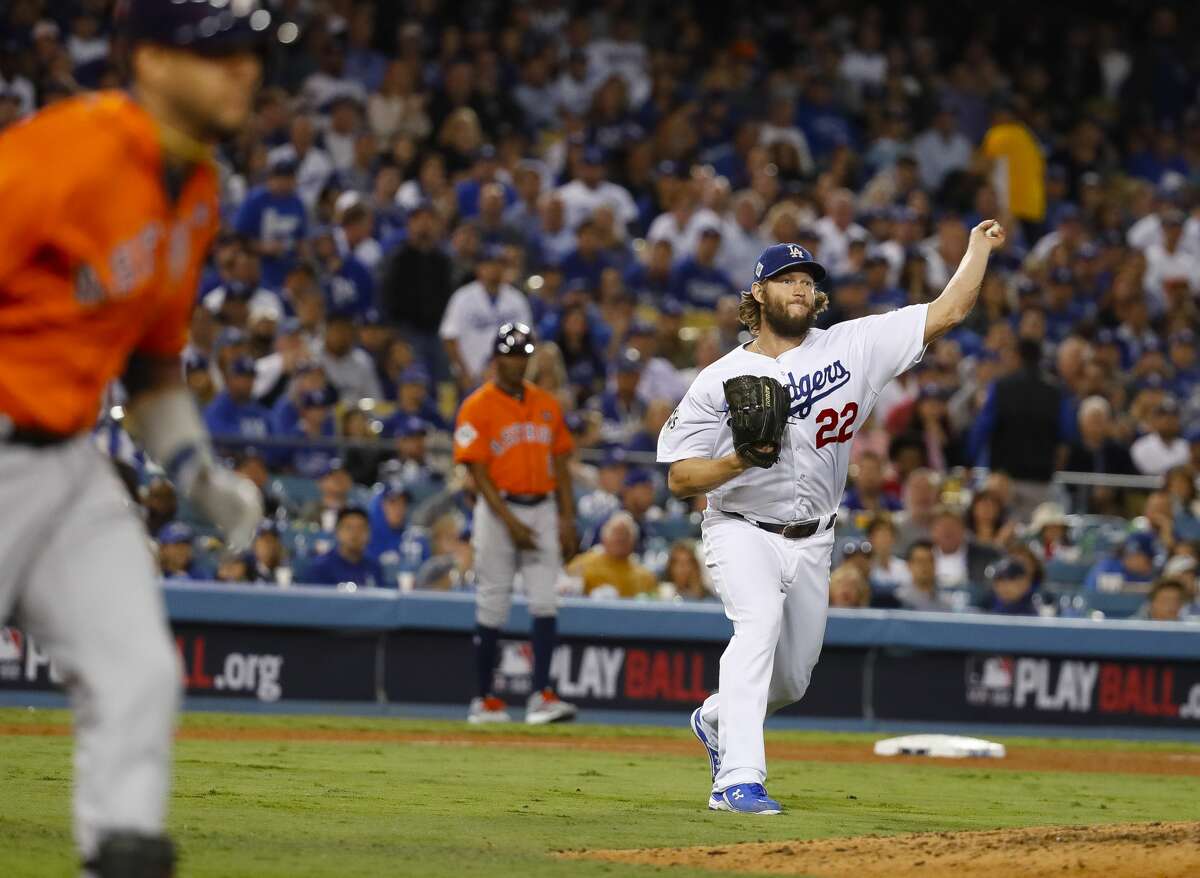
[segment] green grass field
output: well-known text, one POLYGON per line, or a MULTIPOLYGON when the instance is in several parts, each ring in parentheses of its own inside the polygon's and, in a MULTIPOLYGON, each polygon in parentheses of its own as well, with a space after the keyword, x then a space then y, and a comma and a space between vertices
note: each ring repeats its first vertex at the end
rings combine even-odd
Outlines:
MULTIPOLYGON (((191 714, 182 721, 186 737, 177 743, 171 829, 183 852, 182 876, 543 876, 650 875, 663 869, 556 860, 547 854, 564 849, 674 846, 937 830, 1161 820, 1200 820, 1200 777, 1009 771, 975 763, 953 768, 903 764, 846 764, 781 760, 773 762, 770 791, 790 809, 779 818, 750 818, 706 812, 707 766, 700 749, 678 751, 687 730, 583 726, 554 728, 541 734, 568 738, 555 748, 520 747, 508 736, 531 733, 524 726, 480 732, 463 739, 465 723, 191 714), (305 741, 298 736, 344 732, 428 735, 427 741, 305 741), (660 755, 645 748, 647 737, 658 737, 675 748, 660 755), (621 738, 639 739, 641 748, 621 753, 621 738), (257 740, 196 739, 225 734, 257 740), (452 743, 436 743, 438 735, 461 736, 452 743), (599 736, 606 750, 586 749, 599 736)), ((0 737, 0 877, 71 875, 74 863, 69 834, 70 737, 34 733, 41 724, 68 722, 64 712, 0 710, 0 723, 10 733, 0 737)), ((865 751, 876 736, 772 732, 768 741, 816 746, 834 741, 861 743, 865 751)), ((1082 746, 1180 754, 1200 759, 1200 747, 1178 744, 1112 745, 1091 741, 1082 746)), ((1027 740, 1007 743, 1038 748, 1073 745, 1027 740)), ((671 868, 671 876, 695 876, 715 873, 671 868)))

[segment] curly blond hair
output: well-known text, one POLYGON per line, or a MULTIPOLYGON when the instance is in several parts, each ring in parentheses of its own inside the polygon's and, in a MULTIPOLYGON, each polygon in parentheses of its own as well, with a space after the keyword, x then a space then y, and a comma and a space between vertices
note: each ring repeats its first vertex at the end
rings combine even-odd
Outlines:
MULTIPOLYGON (((741 292, 738 310, 738 317, 741 323, 747 327, 751 334, 757 336, 761 330, 762 306, 753 296, 752 291, 746 290, 741 292)), ((814 296, 814 316, 818 315, 827 309, 829 302, 827 294, 817 289, 814 296)))

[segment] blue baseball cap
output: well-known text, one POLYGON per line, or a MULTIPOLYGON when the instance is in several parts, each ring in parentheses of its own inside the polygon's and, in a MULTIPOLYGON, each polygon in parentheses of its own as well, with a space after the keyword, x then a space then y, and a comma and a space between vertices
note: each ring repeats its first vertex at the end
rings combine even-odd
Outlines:
POLYGON ((293 176, 298 172, 299 163, 297 159, 289 153, 283 153, 276 155, 268 160, 268 173, 272 176, 293 176))
POLYGON ((165 545, 181 544, 185 543, 189 544, 195 539, 195 534, 192 528, 184 522, 174 521, 165 525, 158 531, 157 539, 160 544, 165 545))
POLYGON ((248 376, 252 376, 256 374, 255 362, 253 358, 249 356, 238 356, 230 365, 230 370, 233 375, 248 376))
POLYGON ((183 358, 184 372, 201 371, 208 369, 209 365, 209 360, 204 354, 198 351, 193 350, 187 352, 183 358))
POLYGON ((429 426, 425 420, 417 416, 401 416, 390 421, 388 425, 388 432, 394 438, 406 438, 418 435, 426 435, 429 431, 429 426))
POLYGON ((679 300, 672 298, 666 298, 659 304, 659 310, 661 315, 671 317, 680 317, 685 313, 685 309, 679 300))
POLYGON ((353 307, 343 305, 333 307, 328 310, 326 316, 326 322, 340 321, 354 323, 359 316, 353 307))
POLYGON ((626 466, 628 454, 624 447, 614 445, 610 445, 605 450, 600 466, 604 468, 618 466, 626 466))
POLYGON ((501 261, 504 257, 504 250, 502 246, 498 244, 486 244, 479 249, 478 262, 491 261, 501 261))
POLYGON ((257 527, 255 531, 255 536, 271 535, 280 536, 282 529, 280 523, 273 519, 268 518, 262 520, 257 527))
POLYGON ((616 368, 618 373, 625 373, 640 372, 644 365, 641 355, 637 350, 630 348, 625 348, 618 356, 616 360, 616 368))
POLYGON ((655 336, 656 330, 654 325, 644 320, 634 319, 630 324, 626 334, 626 338, 655 336))
POLYGON ((294 369, 294 376, 316 371, 324 372, 322 364, 317 360, 313 358, 305 358, 297 363, 294 369))
POLYGON ((328 395, 324 389, 320 389, 305 392, 299 399, 299 409, 319 408, 323 408, 330 405, 328 395))
POLYGON ((431 381, 431 376, 427 368, 423 365, 418 363, 410 366, 403 370, 399 376, 398 384, 419 384, 428 385, 431 381))
POLYGON ((1153 534, 1144 531, 1132 533, 1126 538, 1122 549, 1123 553, 1136 552, 1152 557, 1155 553, 1156 547, 1156 543, 1153 534))
POLYGON ((1018 579, 1027 577, 1029 573, 1028 569, 1015 558, 1011 557, 1006 557, 1000 561, 998 565, 994 568, 992 576, 993 580, 1008 579, 1018 579))
POLYGON ((345 465, 342 459, 337 457, 331 457, 324 462, 318 469, 318 478, 327 476, 338 471, 342 471, 346 469, 345 465))
POLYGON ((653 478, 648 470, 641 468, 632 468, 627 471, 624 481, 624 487, 631 487, 643 484, 652 484, 653 478))
POLYGON ((391 479, 385 483, 383 491, 383 496, 388 499, 401 496, 411 500, 411 493, 406 483, 399 479, 391 479))
POLYGON ((255 291, 250 285, 235 280, 231 280, 224 285, 224 290, 225 294, 224 301, 248 301, 253 295, 255 291))
POLYGON ((243 344, 247 342, 247 337, 244 331, 235 327, 227 327, 220 332, 216 340, 215 347, 219 349, 229 346, 243 344))
POLYGON ((807 249, 797 244, 781 243, 766 248, 760 256, 755 268, 754 277, 755 282, 764 281, 782 272, 794 269, 806 270, 818 283, 824 280, 827 274, 826 269, 818 263, 807 249))
POLYGON ((605 160, 603 150, 596 146, 589 146, 584 149, 581 156, 583 163, 596 166, 603 165, 605 160))
POLYGON ((1074 275, 1071 269, 1065 266, 1061 266, 1054 269, 1050 274, 1049 279, 1051 283, 1059 285, 1069 285, 1074 283, 1074 275))
POLYGON ((362 326, 377 327, 388 325, 381 312, 377 309, 372 307, 366 310, 362 317, 362 326))

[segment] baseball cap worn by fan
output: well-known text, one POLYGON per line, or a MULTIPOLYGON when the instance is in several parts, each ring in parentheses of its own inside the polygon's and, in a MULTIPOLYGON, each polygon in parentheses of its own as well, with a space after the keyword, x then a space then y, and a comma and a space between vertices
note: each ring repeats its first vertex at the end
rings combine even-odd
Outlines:
POLYGON ((194 540, 195 534, 192 528, 184 522, 175 521, 164 525, 157 533, 157 541, 163 545, 190 543, 194 540))
POLYGON ((805 248, 797 244, 781 243, 766 248, 760 256, 755 268, 754 281, 761 282, 785 271, 793 269, 801 269, 807 271, 818 284, 826 278, 827 273, 825 268, 813 258, 812 254, 805 248))
POLYGON ((201 54, 217 56, 255 50, 263 44, 271 26, 271 13, 256 0, 191 0, 184 2, 161 0, 119 0, 115 14, 117 26, 132 43, 145 42, 187 50, 201 54))
POLYGON ((1025 577, 1029 574, 1027 568, 1016 559, 1012 557, 1005 557, 994 569, 992 575, 993 580, 1001 580, 1020 579, 1025 577))

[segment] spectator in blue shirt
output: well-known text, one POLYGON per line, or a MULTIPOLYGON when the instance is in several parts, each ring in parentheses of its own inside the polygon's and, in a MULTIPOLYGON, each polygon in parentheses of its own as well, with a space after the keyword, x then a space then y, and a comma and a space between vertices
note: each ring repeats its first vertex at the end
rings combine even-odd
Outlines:
POLYGON ((365 552, 371 537, 370 521, 367 512, 360 507, 349 506, 338 512, 335 533, 336 546, 330 551, 314 560, 308 570, 305 579, 312 584, 337 586, 342 583, 352 583, 360 587, 382 587, 386 585, 380 563, 365 552))
POLYGON ((888 284, 889 264, 887 258, 879 253, 867 257, 864 263, 864 273, 869 307, 878 312, 890 311, 905 306, 907 302, 907 294, 904 289, 888 284))
POLYGON ((384 489, 372 498, 369 507, 371 538, 367 548, 367 555, 376 559, 382 564, 392 564, 415 572, 431 555, 430 541, 423 530, 410 525, 409 514, 411 495, 406 485, 401 480, 392 480, 385 484, 384 489))
POLYGON ((1200 360, 1197 356, 1195 333, 1189 329, 1181 329, 1171 334, 1168 341, 1168 357, 1174 373, 1173 391, 1176 396, 1183 399, 1190 399, 1192 392, 1200 383, 1200 360))
POLYGON ((156 538, 159 545, 158 558, 160 570, 164 580, 186 580, 199 578, 194 566, 193 545, 195 534, 191 527, 184 523, 176 521, 169 523, 159 530, 156 538))
POLYGON ((365 315, 375 304, 374 280, 370 272, 355 256, 339 252, 334 228, 328 226, 315 228, 310 238, 314 257, 320 262, 325 280, 325 298, 327 311, 345 311, 359 318, 365 315))
POLYGON ((204 418, 210 434, 216 437, 241 437, 249 439, 259 439, 269 436, 271 432, 271 415, 266 409, 254 401, 252 393, 255 375, 255 361, 246 355, 233 360, 226 374, 226 389, 217 395, 205 410, 204 418))
POLYGON ((982 608, 985 612, 1009 615, 1038 615, 1033 579, 1029 570, 1015 558, 1006 558, 999 563, 992 574, 992 584, 982 603, 982 608))
MULTIPOLYGON (((318 390, 308 391, 301 396, 298 407, 299 419, 294 429, 287 434, 288 438, 320 441, 327 437, 326 427, 333 422, 332 408, 336 401, 336 394, 329 386, 318 390)), ((336 449, 327 445, 316 444, 288 450, 292 470, 298 475, 310 478, 317 478, 327 472, 332 462, 337 458, 336 449)))
MULTIPOLYGON (((306 393, 326 389, 328 382, 322 366, 314 359, 305 359, 295 365, 285 393, 277 401, 271 411, 272 432, 281 435, 293 433, 297 430, 300 422, 300 400, 306 393)), ((322 436, 333 436, 335 432, 335 424, 331 416, 323 427, 322 436)))
POLYGON ((1048 338, 1057 344, 1067 337, 1077 325, 1090 317, 1089 307, 1076 294, 1074 273, 1068 268, 1064 266, 1056 268, 1050 272, 1047 284, 1045 317, 1048 338))
POLYGON ((583 280, 591 291, 599 290, 602 272, 612 264, 601 248, 602 241, 594 223, 590 220, 586 220, 578 226, 576 233, 576 247, 559 264, 563 274, 565 283, 569 286, 573 280, 583 280))
POLYGON ((1156 545, 1153 535, 1147 531, 1130 534, 1123 545, 1119 555, 1102 559, 1093 566, 1085 581, 1084 590, 1090 592, 1119 592, 1125 590, 1136 590, 1140 586, 1147 586, 1155 579, 1155 563, 1156 545))
POLYGON ((395 440, 396 458, 385 463, 381 469, 386 477, 397 479, 410 488, 416 486, 428 487, 443 482, 443 476, 431 464, 428 458, 426 439, 430 425, 419 417, 404 415, 393 419, 387 425, 386 435, 395 440))
POLYGON ((450 429, 430 394, 430 390, 435 387, 430 374, 424 365, 417 363, 404 370, 400 375, 397 382, 396 400, 397 404, 395 412, 385 423, 385 432, 391 432, 400 418, 418 418, 436 430, 444 431, 450 429))
POLYGON ((681 260, 673 270, 670 286, 670 296, 683 304, 699 308, 713 309, 720 298, 737 292, 731 280, 715 263, 721 242, 721 231, 716 225, 707 225, 701 231, 695 255, 681 260))
POLYGON ((634 260, 625 273, 625 283, 630 292, 641 301, 648 304, 657 304, 669 296, 671 292, 673 261, 673 246, 670 239, 665 237, 655 240, 650 246, 647 261, 634 260))
POLYGON ((498 163, 495 147, 490 144, 484 144, 478 150, 469 176, 457 184, 456 193, 459 215, 464 219, 474 218, 479 214, 481 189, 485 183, 497 182, 503 187, 505 207, 512 206, 516 200, 516 194, 512 187, 498 177, 498 163))
POLYGON ((292 158, 280 156, 270 162, 267 183, 250 191, 233 221, 236 232, 252 244, 261 257, 262 285, 274 290, 281 288, 289 268, 294 262, 298 245, 305 238, 307 221, 304 203, 296 193, 297 162, 292 158))

